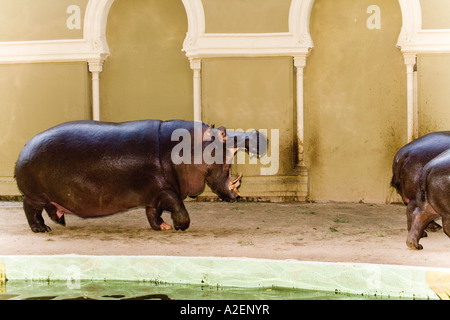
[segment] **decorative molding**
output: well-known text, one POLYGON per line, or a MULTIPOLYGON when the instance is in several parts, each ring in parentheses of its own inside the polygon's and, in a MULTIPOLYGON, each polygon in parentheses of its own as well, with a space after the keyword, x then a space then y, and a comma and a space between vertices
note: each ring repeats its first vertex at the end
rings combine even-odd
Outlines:
POLYGON ((414 34, 409 42, 400 45, 402 52, 427 53, 450 53, 450 29, 428 29, 426 30, 420 30, 414 34))
POLYGON ((419 0, 399 0, 400 7, 402 12, 402 26, 400 34, 398 38, 397 47, 399 47, 402 52, 419 53, 450 53, 450 29, 422 29, 422 23, 421 6, 419 0))
POLYGON ((182 0, 183 5, 184 5, 188 20, 188 31, 185 40, 183 44, 183 51, 189 50, 195 48, 197 40, 200 34, 205 34, 205 19, 203 7, 202 0, 182 0))
POLYGON ((205 33, 205 19, 204 12, 201 0, 183 0, 187 15, 189 25, 187 34, 183 44, 183 50, 188 58, 229 57, 240 56, 238 57, 271 56, 293 56, 301 54, 307 54, 313 46, 313 42, 309 33, 309 29, 310 13, 314 0, 292 0, 289 15, 289 32, 285 33, 205 33))
POLYGON ((283 33, 205 33, 205 16, 201 0, 182 0, 187 14, 188 22, 188 30, 183 45, 183 50, 190 61, 190 66, 193 71, 194 93, 194 120, 201 121, 201 59, 212 57, 248 57, 271 56, 293 56, 297 74, 297 136, 299 165, 301 165, 303 157, 303 69, 306 65, 306 58, 313 46, 313 42, 309 30, 310 15, 314 0, 292 0, 289 13, 289 32, 283 33))
POLYGON ((399 0, 400 7, 402 12, 402 26, 397 45, 401 50, 404 56, 404 62, 406 67, 407 81, 407 143, 418 138, 418 94, 417 69, 417 54, 424 54, 450 53, 450 29, 422 29, 422 23, 421 6, 419 0, 399 0))
POLYGON ((70 39, 33 41, 18 41, 0 42, 0 64, 23 63, 52 62, 78 61, 99 60, 105 60, 110 54, 105 35, 107 17, 111 6, 114 0, 90 0, 87 5, 84 21, 83 39, 70 39))

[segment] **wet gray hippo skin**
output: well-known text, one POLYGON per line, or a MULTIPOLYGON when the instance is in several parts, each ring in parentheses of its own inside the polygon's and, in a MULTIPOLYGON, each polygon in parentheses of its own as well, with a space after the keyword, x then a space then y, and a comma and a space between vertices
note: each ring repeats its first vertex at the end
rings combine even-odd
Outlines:
POLYGON ((420 238, 423 231, 430 221, 440 216, 442 217, 443 227, 445 234, 450 237, 450 148, 436 157, 426 164, 420 176, 419 180, 420 188, 416 198, 417 207, 413 213, 412 226, 407 239, 407 245, 411 248, 419 250, 423 248, 419 243, 420 238))
MULTIPOLYGON (((413 141, 402 147, 397 153, 394 158, 392 170, 393 174, 391 184, 397 191, 407 206, 406 210, 408 231, 411 230, 412 219, 414 210, 417 206, 416 200, 416 196, 419 189, 419 181, 420 175, 425 165, 431 160, 444 151, 450 148, 450 131, 443 131, 441 132, 436 132, 425 135, 420 138, 413 141)), ((440 229, 439 225, 432 220, 427 229, 433 231, 440 229)), ((424 231, 424 236, 427 236, 424 231)))
POLYGON ((145 207, 148 220, 153 230, 170 229, 169 225, 162 220, 161 215, 164 210, 171 212, 174 228, 184 230, 189 227, 190 219, 182 200, 189 196, 196 196, 202 192, 206 184, 221 198, 229 201, 237 198, 242 176, 232 179, 230 173, 231 164, 227 163, 226 158, 232 158, 237 150, 241 148, 258 155, 264 154, 267 146, 265 136, 256 131, 248 133, 229 133, 222 127, 217 129, 198 122, 175 120, 167 121, 149 120, 118 123, 110 123, 95 121, 75 121, 61 124, 34 136, 22 149, 15 168, 15 177, 19 188, 23 195, 23 206, 30 228, 35 232, 47 232, 51 230, 44 222, 41 211, 46 210, 50 218, 56 222, 65 225, 64 213, 70 213, 85 218, 105 216, 137 207, 145 207), (190 149, 198 148, 202 151, 215 141, 223 151, 223 162, 207 163, 201 158, 199 163, 186 163, 174 164, 171 156, 172 150, 182 139, 172 141, 172 133, 178 129, 182 129, 192 136, 190 149), (198 140, 194 139, 194 127, 200 128, 203 137, 198 140))

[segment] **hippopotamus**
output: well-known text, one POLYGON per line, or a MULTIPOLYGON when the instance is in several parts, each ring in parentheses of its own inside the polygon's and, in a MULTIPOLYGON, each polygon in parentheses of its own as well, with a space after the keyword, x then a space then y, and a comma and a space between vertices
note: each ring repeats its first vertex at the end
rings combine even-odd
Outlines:
POLYGON ((446 235, 450 237, 450 148, 428 162, 423 169, 419 179, 419 191, 416 197, 417 207, 413 214, 412 226, 407 239, 407 245, 411 248, 420 250, 424 247, 419 243, 422 233, 427 224, 434 219, 441 216, 442 218, 443 229, 446 235))
POLYGON ((69 213, 85 218, 106 216, 137 207, 145 207, 148 220, 153 230, 167 230, 172 228, 160 218, 164 210, 170 211, 175 230, 187 230, 191 221, 183 202, 187 196, 196 196, 204 190, 205 184, 223 200, 231 201, 238 197, 242 174, 235 178, 231 177, 230 171, 233 158, 238 149, 244 149, 252 155, 262 156, 266 151, 267 137, 255 130, 247 133, 228 130, 224 127, 216 128, 197 121, 172 120, 168 121, 152 120, 144 120, 115 123, 85 120, 68 122, 58 125, 38 134, 26 143, 19 156, 15 168, 15 176, 18 187, 23 195, 23 209, 32 232, 47 232, 52 230, 44 222, 42 212, 44 208, 52 220, 65 226, 64 214, 69 213), (216 161, 204 159, 208 149, 216 161), (182 141, 185 148, 180 148, 181 139, 188 139, 182 141), (189 153, 194 153, 195 157, 191 157, 189 153))
MULTIPOLYGON (((432 159, 450 147, 450 131, 441 131, 427 134, 403 146, 395 155, 392 168, 393 174, 391 182, 391 186, 395 188, 401 197, 406 206, 407 224, 408 231, 411 229, 412 215, 417 205, 416 201, 416 196, 419 189, 419 177, 425 165, 432 159)), ((441 228, 439 225, 432 220, 427 230, 435 231, 441 228)), ((423 236, 426 236, 425 231, 423 236)))

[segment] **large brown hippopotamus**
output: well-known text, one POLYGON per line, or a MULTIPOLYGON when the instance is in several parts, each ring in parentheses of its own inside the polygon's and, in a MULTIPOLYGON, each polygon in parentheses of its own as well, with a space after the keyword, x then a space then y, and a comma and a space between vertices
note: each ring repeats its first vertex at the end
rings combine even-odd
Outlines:
MULTIPOLYGON (((450 148, 450 131, 442 131, 427 134, 409 143, 401 148, 397 153, 394 158, 392 169, 393 175, 391 182, 391 186, 395 188, 401 197, 403 201, 407 206, 406 210, 408 231, 411 229, 412 215, 417 206, 416 199, 417 192, 419 191, 419 180, 421 172, 426 164, 435 157, 444 151, 450 148)), ((432 231, 438 230, 440 226, 432 220, 427 228, 432 231)))
POLYGON ((22 149, 15 167, 15 177, 19 188, 23 195, 23 206, 30 228, 35 232, 47 232, 52 230, 44 224, 42 213, 44 208, 52 220, 65 226, 64 213, 71 213, 84 218, 105 216, 137 207, 145 207, 148 220, 154 230, 171 229, 169 225, 162 220, 161 215, 164 210, 171 212, 174 228, 184 230, 189 227, 190 219, 183 202, 186 197, 200 194, 204 189, 205 183, 220 197, 225 200, 235 200, 239 194, 238 189, 242 175, 232 179, 230 172, 232 158, 238 149, 246 149, 249 153, 261 155, 266 152, 267 138, 256 130, 248 133, 227 131, 224 127, 216 128, 199 122, 176 120, 167 121, 153 120, 143 120, 118 123, 112 123, 96 121, 76 121, 60 124, 34 136, 22 149), (209 150, 211 158, 220 161, 206 161, 204 150, 209 150))
POLYGON ((446 235, 450 237, 450 148, 428 162, 423 169, 419 179, 420 188, 416 198, 417 207, 413 214, 412 226, 407 239, 407 245, 411 248, 419 250, 423 248, 419 243, 423 231, 430 221, 440 216, 442 217, 443 229, 446 235))

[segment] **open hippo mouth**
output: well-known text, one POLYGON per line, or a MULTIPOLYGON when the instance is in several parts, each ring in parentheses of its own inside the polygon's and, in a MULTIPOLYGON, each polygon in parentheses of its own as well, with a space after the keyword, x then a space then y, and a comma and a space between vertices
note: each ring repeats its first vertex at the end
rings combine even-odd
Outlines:
POLYGON ((228 201, 233 200, 240 196, 239 188, 244 174, 240 173, 236 176, 232 177, 231 172, 231 166, 234 162, 233 160, 239 150, 248 152, 250 158, 259 157, 266 153, 267 149, 267 138, 262 134, 255 130, 249 133, 227 130, 223 127, 216 129, 210 127, 205 131, 204 136, 214 137, 214 146, 212 143, 204 148, 204 153, 208 154, 212 149, 211 156, 216 161, 211 161, 208 170, 206 180, 210 188, 222 199, 228 201), (216 153, 217 149, 221 151, 216 153))

